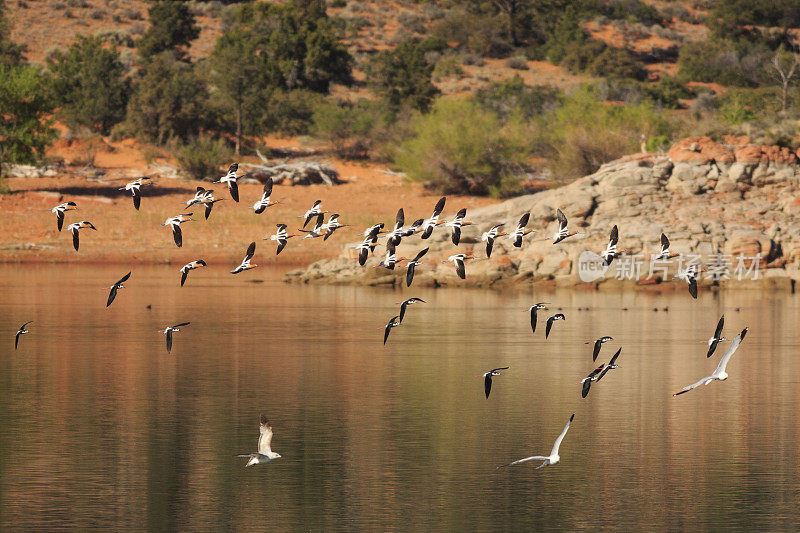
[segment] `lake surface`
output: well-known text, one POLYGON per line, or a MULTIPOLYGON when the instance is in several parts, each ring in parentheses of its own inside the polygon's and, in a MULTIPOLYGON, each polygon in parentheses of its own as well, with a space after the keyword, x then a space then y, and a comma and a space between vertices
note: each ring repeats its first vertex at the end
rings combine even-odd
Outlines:
POLYGON ((6 529, 311 530, 494 530, 657 529, 684 530, 797 528, 800 517, 800 362, 796 332, 800 311, 797 295, 758 292, 702 293, 696 302, 683 290, 671 295, 576 292, 505 294, 477 290, 387 289, 283 285, 276 273, 258 269, 234 277, 221 267, 192 271, 184 288, 179 287, 178 265, 138 267, 110 309, 106 309, 107 287, 129 270, 121 266, 1 265, 0 310, 5 338, 0 348, 0 528, 6 529), (671 394, 713 371, 727 343, 707 360, 705 343, 724 311, 728 338, 750 325, 750 332, 728 367, 730 378, 675 398, 671 394), (615 338, 602 349, 597 365, 623 346, 619 369, 610 372, 581 400, 578 381, 595 367, 587 341, 605 334, 615 338), (259 413, 266 413, 274 429, 273 449, 283 457, 262 467, 247 468, 237 454, 257 451, 259 413), (561 447, 561 464, 536 470, 536 462, 499 470, 497 466, 532 454, 547 454, 572 412, 576 418, 561 447), (524 308, 542 299, 566 314, 545 342, 543 323, 532 336, 524 308), (398 312, 395 303, 413 295, 428 301, 411 308, 384 348, 382 326, 398 312), (512 367, 497 378, 487 401, 479 374, 500 365, 512 367), (159 329, 186 320, 192 324, 176 333, 171 356, 159 329), (35 320, 15 353, 12 334, 26 320, 35 320))

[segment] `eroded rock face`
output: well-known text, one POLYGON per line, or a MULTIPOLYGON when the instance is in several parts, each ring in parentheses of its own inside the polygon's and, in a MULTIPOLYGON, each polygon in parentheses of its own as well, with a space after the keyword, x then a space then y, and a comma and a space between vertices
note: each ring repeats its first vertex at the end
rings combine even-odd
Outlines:
MULTIPOLYGON (((667 155, 634 155, 606 164, 594 174, 557 188, 468 212, 467 219, 473 224, 463 228, 460 247, 451 245, 448 228, 438 227, 431 239, 424 241, 417 235, 403 239, 396 253, 409 258, 422 248, 431 246, 425 264, 417 268, 414 285, 427 286, 525 287, 531 284, 574 285, 583 283, 578 272, 578 258, 587 249, 599 253, 605 248, 612 225, 619 227, 619 247, 625 255, 613 263, 603 278, 590 282, 596 286, 647 285, 677 274, 678 260, 657 267, 662 270, 651 272, 650 255, 658 252, 661 232, 670 236, 672 253, 698 256, 706 267, 723 256, 729 267, 730 278, 716 281, 722 285, 789 287, 789 280, 800 276, 800 226, 795 221, 800 212, 800 161, 795 153, 780 147, 753 146, 747 137, 726 137, 724 145, 703 137, 686 138, 672 147, 667 155), (496 240, 491 260, 487 260, 480 234, 495 224, 505 223, 507 232, 513 229, 521 214, 531 212, 529 228, 535 230, 518 250, 505 236, 496 240), (734 274, 739 255, 751 257, 761 254, 759 282, 746 277, 740 282, 734 274), (570 229, 581 233, 553 246, 552 236, 556 229, 555 214, 559 208, 568 216, 570 229), (457 278, 452 264, 441 261, 458 252, 472 253, 476 259, 466 263, 467 280, 457 278)), ((347 247, 340 257, 287 273, 287 281, 400 285, 405 283, 405 268, 399 267, 393 271, 368 266, 379 260, 381 248, 365 267, 358 266, 353 250, 347 247)), ((461 206, 448 204, 445 214, 449 219, 461 206)), ((702 276, 701 285, 714 282, 708 272, 702 276)), ((737 266, 742 269, 753 266, 752 259, 737 266)))

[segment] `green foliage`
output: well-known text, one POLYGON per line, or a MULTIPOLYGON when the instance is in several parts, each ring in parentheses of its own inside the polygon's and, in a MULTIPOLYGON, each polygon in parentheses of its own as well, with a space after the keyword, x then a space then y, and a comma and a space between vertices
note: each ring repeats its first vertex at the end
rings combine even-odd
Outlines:
POLYGON ((379 118, 377 110, 366 104, 354 105, 340 105, 326 102, 314 108, 312 133, 316 136, 330 142, 334 152, 339 156, 345 158, 367 158, 372 141, 371 134, 379 118))
POLYGON ((49 146, 55 137, 56 132, 52 125, 51 117, 54 107, 45 79, 35 67, 23 66, 11 67, 0 64, 0 130, 0 175, 4 166, 8 164, 34 164, 44 156, 45 149, 49 146))
POLYGON ((185 142, 175 142, 172 148, 180 168, 187 174, 195 179, 218 178, 220 166, 230 163, 233 156, 233 152, 224 140, 206 134, 202 134, 185 142))
POLYGON ((124 67, 115 48, 105 49, 100 38, 79 36, 66 52, 59 51, 48 57, 47 63, 52 76, 52 84, 54 96, 60 107, 60 113, 69 125, 85 126, 107 135, 112 126, 124 118, 129 88, 129 83, 124 74, 124 67))
POLYGON ((463 69, 454 56, 444 56, 437 61, 432 75, 437 78, 459 77, 463 76, 464 72, 463 69))
POLYGON ((417 114, 411 125, 411 135, 400 147, 395 155, 395 164, 409 175, 410 179, 423 182, 426 186, 447 193, 491 194, 499 196, 514 192, 517 182, 515 175, 524 164, 529 151, 520 128, 512 126, 503 127, 495 114, 471 100, 457 99, 438 99, 428 114, 417 114))
POLYGON ((424 55, 431 48, 426 42, 418 43, 410 41, 403 41, 393 49, 384 51, 378 54, 369 66, 369 72, 374 89, 386 99, 393 108, 398 109, 405 105, 421 110, 427 110, 438 91, 432 82, 433 65, 429 64, 424 55))
POLYGON ((185 57, 185 50, 189 45, 199 34, 199 28, 195 22, 195 18, 186 2, 182 0, 157 0, 148 10, 149 18, 151 25, 136 44, 140 54, 144 58, 148 58, 169 50, 174 52, 177 57, 185 57))
POLYGON ((0 65, 11 66, 19 66, 24 62, 23 53, 24 48, 12 42, 8 37, 10 33, 10 25, 6 18, 6 9, 5 0, 0 0, 0 65))
POLYGON ((677 109, 681 107, 680 102, 681 99, 688 99, 695 96, 694 92, 675 78, 669 76, 661 78, 657 83, 644 87, 648 95, 658 106, 670 109, 677 109))
POLYGON ((323 101, 323 96, 316 92, 300 89, 285 91, 277 89, 269 94, 268 98, 263 104, 263 114, 257 127, 260 131, 269 132, 279 132, 283 134, 296 135, 308 133, 313 122, 314 109, 323 101))
POLYGON ((721 30, 735 26, 770 26, 784 28, 794 28, 800 25, 800 11, 796 0, 719 0, 712 12, 710 19, 718 21, 721 30))
POLYGON ((679 77, 685 80, 709 82, 744 87, 758 85, 764 78, 764 67, 768 62, 770 55, 769 49, 764 45, 753 45, 744 41, 737 42, 726 39, 712 39, 704 41, 690 42, 681 47, 679 55, 679 77))
POLYGON ((632 55, 628 50, 607 46, 591 63, 587 69, 590 74, 597 76, 611 78, 622 78, 633 79, 641 81, 647 79, 647 71, 632 55))
POLYGON ((435 37, 449 43, 454 43, 457 49, 467 51, 483 57, 503 57, 512 50, 512 45, 500 16, 475 14, 461 9, 452 9, 447 12, 445 16, 434 25, 431 32, 435 37))
POLYGON ((730 124, 737 125, 755 119, 756 115, 746 103, 740 92, 735 94, 725 99, 719 108, 718 115, 720 119, 730 124))
POLYGON ((519 75, 515 75, 513 79, 493 83, 476 93, 475 99, 478 104, 494 112, 500 119, 504 123, 508 122, 512 117, 524 120, 530 120, 548 110, 556 107, 562 96, 560 90, 547 86, 527 86, 519 75))

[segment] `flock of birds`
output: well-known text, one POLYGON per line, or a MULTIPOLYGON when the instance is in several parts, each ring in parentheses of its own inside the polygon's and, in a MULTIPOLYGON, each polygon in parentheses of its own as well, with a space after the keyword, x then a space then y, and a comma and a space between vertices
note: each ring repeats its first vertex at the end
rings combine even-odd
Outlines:
MULTIPOLYGON (((418 233, 423 240, 429 239, 438 226, 449 228, 452 244, 458 246, 461 240, 462 227, 472 224, 466 220, 467 210, 462 207, 450 221, 441 220, 447 197, 442 197, 436 204, 430 218, 416 220, 406 227, 403 208, 397 212, 393 229, 386 231, 382 222, 361 231, 363 241, 355 247, 358 264, 364 266, 382 238, 386 238, 385 255, 374 267, 393 270, 405 260, 407 288, 412 285, 416 268, 424 264, 423 259, 429 251, 428 247, 421 249, 413 259, 397 258, 396 249, 402 240, 418 233)), ((326 223, 321 200, 317 200, 307 211, 298 217, 304 220, 299 232, 305 233, 303 239, 321 238, 326 241, 336 230, 349 226, 339 222, 339 214, 331 214, 326 223), (313 219, 313 229, 305 229, 313 219)), ((531 213, 524 213, 510 233, 503 232, 504 223, 495 224, 480 236, 485 244, 486 259, 490 259, 496 239, 503 237, 510 239, 513 247, 522 248, 524 238, 535 230, 527 229, 531 213)), ((260 434, 257 452, 238 456, 248 458, 247 466, 264 464, 282 456, 271 449, 273 430, 267 418, 262 414, 260 418, 260 434)), ((749 330, 746 326, 733 340, 713 372, 673 395, 677 396, 716 380, 723 381, 729 378, 725 368, 749 330)), ((607 363, 602 363, 580 381, 582 398, 586 398, 593 383, 597 383, 611 370, 619 368, 617 362, 622 350, 621 346, 607 363)), ((574 419, 573 412, 548 456, 530 456, 502 466, 514 466, 530 461, 542 461, 538 468, 560 462, 559 448, 574 419)), ((383 345, 387 343, 391 330, 402 325, 409 306, 426 303, 422 298, 412 297, 399 302, 400 311, 383 326, 383 345)), ((202 204, 206 220, 211 214, 213 206, 224 198, 215 198, 213 190, 198 187, 195 195, 184 203, 187 208, 202 204)), ((176 247, 182 247, 183 240, 181 224, 193 220, 191 211, 167 218, 161 226, 170 226, 176 247)), ((606 248, 598 254, 607 267, 620 255, 618 227, 613 225, 606 248)), ((214 182, 226 184, 232 200, 239 203, 238 164, 233 163, 225 175, 214 182)), ((700 271, 700 264, 690 264, 674 277, 686 281, 691 297, 697 299, 697 277, 700 271)), ((569 230, 567 218, 559 208, 556 213, 557 227, 551 239, 554 245, 580 233, 569 230)), ((257 215, 280 202, 272 200, 273 182, 268 178, 259 200, 249 208, 257 215)), ((466 261, 476 259, 471 253, 457 252, 441 262, 452 263, 459 278, 466 279, 466 261)), ((135 210, 140 208, 142 195, 141 188, 150 182, 149 178, 139 178, 119 189, 130 192, 135 210)), ((294 234, 287 234, 288 224, 278 223, 275 234, 267 238, 277 243, 276 255, 280 254, 294 234)), ((74 201, 66 201, 49 210, 56 216, 58 231, 62 230, 66 213, 78 209, 74 201)), ((74 250, 79 251, 81 229, 97 230, 91 222, 83 220, 66 226, 72 234, 74 250)), ((723 336, 724 314, 708 342, 707 357, 711 357, 720 343, 728 339, 723 336)), ((229 272, 236 274, 258 267, 252 263, 257 243, 251 242, 240 265, 229 272)), ((489 398, 494 378, 510 367, 494 368, 482 374, 485 397, 489 398)), ((133 273, 129 272, 110 286, 106 307, 111 305, 133 273)), ((167 353, 171 353, 174 334, 191 322, 184 322, 159 329, 165 336, 167 353)), ((539 302, 522 311, 529 313, 532 333, 536 333, 539 311, 547 309, 548 302, 539 302)), ((671 252, 669 239, 662 232, 660 252, 652 256, 652 260, 668 260, 678 255, 671 252)), ((180 268, 180 285, 184 286, 190 271, 207 266, 205 260, 197 259, 180 268)), ((592 344, 592 361, 596 362, 604 344, 614 339, 609 335, 585 343, 592 344)), ((567 320, 563 313, 556 313, 546 319, 545 340, 549 337, 555 322, 567 320)), ((15 333, 15 350, 19 347, 20 336, 30 333, 28 327, 33 321, 28 321, 15 333)))

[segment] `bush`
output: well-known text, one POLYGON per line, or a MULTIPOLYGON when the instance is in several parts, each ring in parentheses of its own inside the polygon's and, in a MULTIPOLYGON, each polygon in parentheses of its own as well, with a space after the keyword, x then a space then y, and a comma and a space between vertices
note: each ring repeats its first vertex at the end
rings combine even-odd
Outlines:
POLYGON ((519 56, 515 56, 507 59, 506 62, 506 66, 512 69, 519 70, 528 70, 527 58, 519 56))
POLYGON ((184 143, 176 141, 172 147, 179 166, 183 171, 194 179, 206 179, 219 177, 219 167, 229 163, 233 157, 233 151, 223 139, 216 138, 206 134, 202 134, 184 143))
POLYGON ((432 81, 433 66, 426 61, 425 54, 431 50, 431 43, 425 41, 418 43, 410 41, 404 41, 392 50, 387 50, 378 54, 368 66, 371 81, 376 91, 380 94, 396 109, 406 105, 416 109, 424 110, 428 108, 434 97, 438 92, 432 81))
POLYGON ((502 17, 476 15, 463 10, 454 9, 450 11, 434 25, 431 31, 432 35, 448 43, 455 43, 458 49, 468 51, 483 57, 502 57, 508 54, 513 48, 505 30, 506 24, 502 17))
POLYGON ((508 126, 504 128, 495 114, 471 100, 457 99, 439 99, 428 114, 417 114, 411 125, 411 137, 401 145, 395 156, 395 162, 409 177, 443 193, 462 193, 501 196, 515 192, 518 186, 516 175, 524 165, 529 152, 520 129, 508 126))
POLYGON ((665 108, 673 109, 677 109, 681 107, 680 100, 694 98, 694 91, 688 88, 674 77, 667 76, 662 78, 655 84, 646 86, 646 91, 649 97, 658 105, 665 108))
POLYGON ((681 79, 688 81, 702 81, 744 87, 758 85, 764 77, 763 66, 768 64, 770 56, 769 49, 764 45, 754 45, 744 42, 736 42, 725 39, 710 39, 710 40, 687 43, 680 48, 679 57, 679 75, 681 79))
POLYGON ((464 75, 464 72, 457 60, 451 56, 446 56, 439 59, 436 63, 436 65, 433 71, 433 76, 439 78, 456 77, 460 77, 464 75))
POLYGON ((478 91, 474 97, 478 104, 495 113, 504 123, 513 117, 528 121, 556 107, 562 96, 560 90, 547 86, 527 86, 519 75, 515 75, 513 79, 493 83, 478 91))
POLYGON ((646 69, 640 65, 629 51, 614 47, 609 46, 593 60, 589 66, 588 71, 590 74, 601 77, 613 78, 632 79, 641 81, 646 79, 648 74, 646 69))
POLYGON ((340 157, 354 159, 368 157, 372 139, 371 134, 377 120, 376 113, 365 105, 338 105, 326 102, 314 108, 312 133, 316 136, 330 142, 334 152, 340 157))

